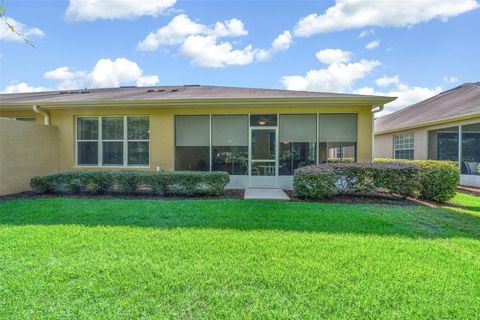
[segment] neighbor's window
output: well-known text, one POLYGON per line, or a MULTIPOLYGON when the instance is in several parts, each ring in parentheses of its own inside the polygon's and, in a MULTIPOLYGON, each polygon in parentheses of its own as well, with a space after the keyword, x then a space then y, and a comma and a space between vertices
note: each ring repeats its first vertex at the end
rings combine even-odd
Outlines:
POLYGON ((212 171, 226 171, 233 175, 248 175, 248 115, 212 115, 212 171))
POLYGON ((406 133, 402 134, 394 135, 394 159, 401 159, 414 160, 414 132, 409 132, 411 133, 406 133))
POLYGON ((280 115, 279 134, 279 175, 293 175, 295 169, 303 166, 310 165, 315 163, 317 126, 316 122, 317 122, 315 114, 303 114, 301 115, 280 115))
POLYGON ((149 118, 145 116, 114 116, 110 117, 77 117, 77 165, 84 166, 148 166, 149 162, 149 118))
POLYGON ((319 144, 318 154, 320 163, 329 162, 356 162, 357 130, 357 118, 356 114, 319 114, 318 129, 319 134, 318 138, 319 144))
POLYGON ((480 122, 475 124, 465 125, 462 126, 462 145, 461 149, 462 153, 461 155, 462 163, 462 174, 475 175, 480 175, 480 122))
POLYGON ((175 171, 210 171, 210 116, 206 115, 195 115, 193 116, 175 116, 175 171))
POLYGON ((456 127, 442 128, 437 130, 429 131, 428 135, 428 158, 436 160, 445 160, 458 161, 459 141, 459 128, 457 125, 456 127))

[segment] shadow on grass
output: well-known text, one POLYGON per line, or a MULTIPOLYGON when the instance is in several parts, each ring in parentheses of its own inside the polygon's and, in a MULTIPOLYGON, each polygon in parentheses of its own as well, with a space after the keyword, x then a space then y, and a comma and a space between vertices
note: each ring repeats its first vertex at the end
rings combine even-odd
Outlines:
POLYGON ((244 231, 257 230, 276 230, 301 232, 344 233, 366 235, 392 235, 415 238, 449 238, 458 237, 480 239, 480 216, 463 213, 445 208, 437 209, 417 206, 338 204, 232 200, 193 200, 165 201, 143 200, 108 200, 61 198, 50 198, 31 200, 12 200, 0 202, 0 225, 73 225, 96 226, 124 226, 158 228, 189 228, 228 229, 244 231))

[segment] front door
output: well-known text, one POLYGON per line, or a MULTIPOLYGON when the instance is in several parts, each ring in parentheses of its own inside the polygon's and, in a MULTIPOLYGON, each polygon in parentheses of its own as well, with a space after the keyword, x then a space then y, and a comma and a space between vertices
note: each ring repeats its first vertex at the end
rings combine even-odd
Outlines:
POLYGON ((249 153, 250 162, 249 160, 250 186, 257 187, 275 187, 277 184, 278 169, 277 160, 277 128, 270 128, 267 127, 263 128, 250 128, 250 155, 249 153))

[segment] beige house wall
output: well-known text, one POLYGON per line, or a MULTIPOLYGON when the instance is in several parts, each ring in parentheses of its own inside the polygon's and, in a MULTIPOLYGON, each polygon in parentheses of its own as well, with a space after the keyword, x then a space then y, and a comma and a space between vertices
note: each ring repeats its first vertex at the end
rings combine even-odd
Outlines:
MULTIPOLYGON (((215 107, 204 105, 200 105, 196 107, 189 107, 169 108, 168 106, 156 108, 140 108, 96 107, 72 109, 51 109, 44 107, 49 112, 51 126, 44 126, 40 124, 28 123, 33 126, 55 129, 58 135, 51 137, 52 143, 58 149, 58 161, 53 161, 55 169, 50 168, 51 163, 45 165, 43 172, 66 171, 84 169, 131 169, 154 170, 158 167, 165 170, 174 170, 174 115, 236 114, 282 114, 353 113, 357 115, 357 162, 371 162, 373 155, 373 127, 371 106, 315 106, 263 107, 247 106, 235 107, 221 106, 215 107), (149 166, 134 167, 130 166, 106 166, 102 167, 94 166, 76 166, 76 159, 75 122, 77 116, 111 116, 114 115, 122 116, 135 115, 144 115, 149 117, 150 123, 149 166)), ((0 111, 0 117, 10 117, 32 115, 29 111, 0 111)), ((5 148, 7 154, 11 153, 12 157, 8 156, 10 162, 14 162, 11 157, 34 159, 34 154, 42 150, 22 154, 10 152, 5 148)), ((15 192, 28 190, 28 180, 35 174, 25 173, 22 179, 22 187, 15 192)), ((55 152, 45 149, 41 157, 52 157, 55 152)), ((34 132, 26 131, 21 135, 29 135, 36 136, 34 132)), ((37 123, 43 123, 43 116, 37 116, 37 123)), ((3 120, 20 124, 29 124, 13 120, 3 120)), ((17 134, 15 130, 9 134, 10 139, 17 134)), ((11 167, 12 172, 22 171, 11 167)), ((20 163, 26 162, 31 161, 22 159, 20 163)), ((42 134, 37 137, 42 139, 42 134)), ((37 141, 37 145, 43 144, 37 141)))
POLYGON ((56 127, 34 123, 0 118, 0 195, 6 195, 29 190, 29 185, 30 179, 34 176, 53 173, 58 171, 58 143, 59 133, 56 127))
POLYGON ((375 134, 374 151, 375 158, 393 158, 393 136, 397 134, 413 132, 414 134, 414 159, 419 160, 423 160, 428 159, 428 131, 462 125, 466 125, 476 123, 480 123, 480 117, 476 117, 467 120, 446 122, 432 126, 427 126, 409 130, 385 134, 375 134))
MULTIPOLYGON (((358 133, 357 150, 357 156, 358 162, 372 162, 373 150, 373 135, 371 107, 363 106, 344 106, 312 107, 297 106, 285 107, 217 107, 199 106, 191 108, 148 108, 142 109, 138 108, 112 109, 103 108, 87 109, 49 109, 51 125, 57 127, 59 132, 58 143, 58 148, 61 152, 59 156, 59 171, 76 169, 75 160, 75 116, 138 115, 147 115, 150 119, 150 166, 146 169, 155 170, 157 166, 166 170, 173 170, 174 166, 174 115, 214 114, 260 114, 271 113, 290 114, 313 113, 357 113, 357 129, 358 133)), ((0 116, 7 117, 13 117, 20 113, 13 111, 0 111, 0 116)), ((37 118, 37 123, 44 120, 37 118)), ((125 167, 112 167, 116 169, 125 167)), ((28 114, 28 111, 21 114, 28 114)), ((82 169, 87 168, 82 165, 82 169)))

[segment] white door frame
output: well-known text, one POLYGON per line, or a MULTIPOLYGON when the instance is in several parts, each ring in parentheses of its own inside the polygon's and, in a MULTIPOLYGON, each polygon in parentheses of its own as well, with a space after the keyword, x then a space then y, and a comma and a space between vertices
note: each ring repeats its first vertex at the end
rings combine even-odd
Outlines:
POLYGON ((279 146, 278 125, 276 126, 267 126, 263 127, 259 126, 249 126, 248 151, 248 173, 249 177, 248 181, 248 185, 252 187, 268 187, 272 188, 278 186, 279 166, 279 146), (273 130, 275 133, 275 160, 269 160, 267 159, 263 160, 252 160, 252 130, 273 130), (275 176, 252 176, 252 162, 275 162, 275 176))

